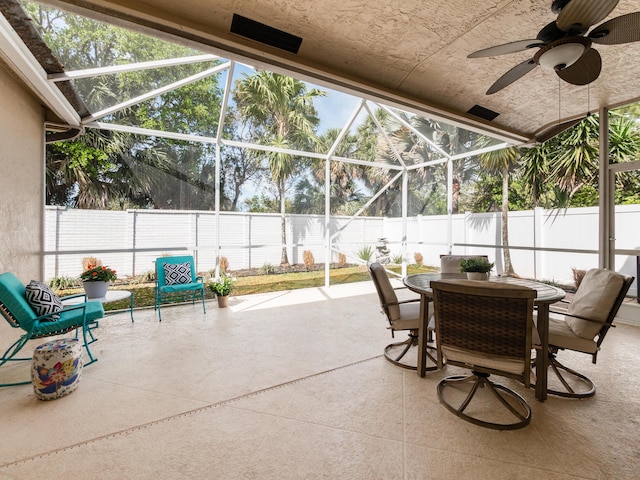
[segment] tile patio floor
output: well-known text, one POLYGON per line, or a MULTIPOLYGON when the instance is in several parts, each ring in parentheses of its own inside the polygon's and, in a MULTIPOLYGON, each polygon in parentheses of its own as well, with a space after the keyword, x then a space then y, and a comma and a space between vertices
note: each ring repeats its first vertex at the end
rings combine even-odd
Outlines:
MULTIPOLYGON (((161 324, 152 309, 137 310, 132 324, 127 311, 101 320, 93 350, 100 361, 86 368, 77 391, 47 403, 36 398, 30 385, 0 389, 0 480, 15 479, 364 479, 640 479, 640 328, 621 324, 610 332, 595 366, 586 355, 566 354, 564 360, 593 379, 599 388, 594 398, 576 401, 551 397, 544 404, 535 400, 533 391, 515 386, 533 408, 532 424, 520 431, 502 432, 477 427, 451 415, 438 403, 435 388, 439 379, 457 370, 449 367, 424 378, 386 362, 381 354, 390 337, 371 282, 231 298, 228 310, 208 302, 206 315, 198 304, 164 309, 161 324)), ((14 341, 17 333, 4 324, 0 326, 0 348, 14 341)), ((0 379, 19 374, 28 378, 28 368, 0 368, 0 379)))

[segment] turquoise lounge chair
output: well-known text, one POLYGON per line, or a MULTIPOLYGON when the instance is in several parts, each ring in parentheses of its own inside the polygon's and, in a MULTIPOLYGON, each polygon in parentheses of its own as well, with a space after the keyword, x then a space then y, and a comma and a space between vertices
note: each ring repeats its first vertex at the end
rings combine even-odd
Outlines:
POLYGON ((206 313, 206 309, 204 300, 205 288, 203 276, 196 276, 194 264, 194 260, 192 256, 170 256, 156 258, 156 285, 154 289, 155 303, 155 307, 158 311, 159 322, 161 319, 161 304, 166 303, 182 302, 191 300, 194 304, 196 299, 200 298, 202 302, 203 312, 206 313))
MULTIPOLYGON (((31 361, 31 357, 15 357, 30 340, 60 335, 81 328, 85 349, 89 359, 84 365, 88 365, 98 360, 92 354, 88 346, 87 340, 89 332, 89 325, 105 315, 102 304, 96 300, 75 305, 65 306, 62 311, 38 316, 31 307, 25 296, 26 286, 13 274, 8 272, 0 274, 0 315, 5 318, 12 328, 20 329, 24 332, 4 353, 0 359, 0 367, 11 361, 31 361), (53 315, 59 315, 58 320, 53 320, 53 315)), ((0 383, 0 387, 28 384, 30 380, 20 382, 8 383, 0 383)), ((64 297, 71 298, 75 296, 64 297)))

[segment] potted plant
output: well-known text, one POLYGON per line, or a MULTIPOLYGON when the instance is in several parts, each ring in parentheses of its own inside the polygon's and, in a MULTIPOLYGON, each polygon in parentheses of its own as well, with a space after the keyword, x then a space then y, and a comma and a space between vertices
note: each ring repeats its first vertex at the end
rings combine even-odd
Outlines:
POLYGON ((478 280, 487 280, 489 273, 495 264, 481 257, 473 257, 460 260, 460 271, 467 274, 467 279, 478 280))
POLYGON ((223 308, 228 306, 228 297, 234 287, 235 283, 235 279, 225 274, 215 278, 210 279, 208 283, 208 288, 216 295, 219 307, 223 308))
POLYGON ((105 297, 107 292, 109 283, 117 279, 117 271, 106 266, 89 264, 86 269, 80 276, 86 295, 88 299, 105 297))

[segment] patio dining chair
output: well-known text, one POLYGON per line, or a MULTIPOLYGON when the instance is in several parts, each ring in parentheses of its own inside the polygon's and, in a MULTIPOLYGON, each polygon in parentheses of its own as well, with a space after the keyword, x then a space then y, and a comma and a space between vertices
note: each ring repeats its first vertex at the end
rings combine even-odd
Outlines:
POLYGON ((558 361, 557 356, 560 350, 571 350, 584 353, 592 356, 592 364, 596 363, 597 355, 606 336, 614 321, 618 311, 634 279, 633 277, 602 269, 590 269, 585 275, 568 306, 563 310, 556 308, 550 310, 549 329, 549 363, 551 371, 559 382, 548 388, 547 393, 570 398, 585 398, 595 395, 595 384, 585 375, 564 365, 558 361))
MULTIPOLYGON (((88 338, 93 338, 89 331, 91 324, 104 316, 103 305, 98 301, 91 301, 73 305, 60 306, 61 309, 38 315, 26 296, 27 288, 14 274, 7 272, 0 274, 0 314, 9 324, 12 328, 19 329, 24 332, 3 354, 0 358, 0 367, 10 362, 21 361, 31 361, 32 357, 17 357, 18 353, 24 348, 28 341, 42 338, 55 336, 81 329, 85 350, 90 360, 84 363, 85 366, 97 361, 90 351, 88 338)), ((0 387, 28 384, 31 380, 0 384, 0 387)), ((68 296, 59 300, 67 299, 75 296, 68 296)))
MULTIPOLYGON (((385 347, 384 352, 385 358, 394 365, 413 370, 417 370, 417 357, 418 335, 420 320, 420 297, 415 297, 399 300, 396 291, 407 287, 393 287, 383 266, 379 262, 374 262, 369 265, 369 271, 377 292, 382 310, 388 321, 392 337, 395 338, 395 331, 408 331, 408 337, 405 341, 390 344, 385 347), (401 361, 404 357, 408 358, 407 353, 412 350, 416 353, 409 356, 414 360, 406 362, 401 361)), ((427 313, 430 319, 428 335, 431 341, 433 329, 432 311, 429 302, 429 309, 427 313)), ((436 359, 427 350, 427 357, 434 365, 427 367, 427 371, 437 370, 436 359)), ((428 349, 433 349, 433 346, 428 346, 428 349)))
POLYGON ((195 269, 193 256, 168 256, 157 258, 155 263, 156 283, 154 290, 154 307, 158 312, 159 321, 161 321, 161 304, 190 301, 194 304, 196 299, 201 299, 204 314, 206 310, 204 299, 205 291, 204 280, 202 276, 197 276, 195 269))
POLYGON ((468 280, 442 280, 431 282, 434 304, 438 363, 441 367, 446 358, 447 365, 461 367, 471 370, 471 375, 455 375, 444 378, 437 384, 437 394, 440 401, 447 409, 466 421, 477 425, 494 429, 507 430, 522 428, 530 423, 531 409, 526 400, 512 389, 489 380, 492 374, 516 379, 529 388, 531 371, 531 351, 533 331, 533 306, 537 291, 523 286, 468 280))

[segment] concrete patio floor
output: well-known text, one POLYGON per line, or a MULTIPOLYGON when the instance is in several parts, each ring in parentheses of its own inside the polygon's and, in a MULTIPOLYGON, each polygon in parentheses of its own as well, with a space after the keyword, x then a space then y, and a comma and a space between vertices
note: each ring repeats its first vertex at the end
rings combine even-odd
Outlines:
MULTIPOLYGON (((0 479, 343 479, 636 479, 640 477, 640 376, 640 327, 622 324, 609 333, 595 366, 586 355, 564 353, 562 359, 594 380, 598 390, 592 399, 572 400, 550 397, 544 404, 535 400, 533 391, 511 383, 529 402, 534 413, 529 427, 504 433, 469 424, 445 410, 436 397, 436 382, 458 370, 449 367, 420 378, 412 371, 393 366, 380 355, 391 339, 371 281, 355 284, 230 298, 230 308, 220 309, 209 301, 206 315, 199 304, 164 308, 161 323, 152 309, 136 310, 133 324, 127 312, 103 318, 92 350, 100 361, 85 368, 78 390, 67 396, 47 402, 36 399, 31 385, 0 388, 0 479)), ((0 368, 0 381, 15 375, 29 376, 28 365, 0 368)), ((0 349, 13 342, 18 332, 0 325, 0 349)))

